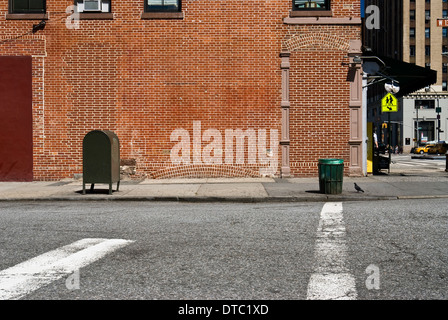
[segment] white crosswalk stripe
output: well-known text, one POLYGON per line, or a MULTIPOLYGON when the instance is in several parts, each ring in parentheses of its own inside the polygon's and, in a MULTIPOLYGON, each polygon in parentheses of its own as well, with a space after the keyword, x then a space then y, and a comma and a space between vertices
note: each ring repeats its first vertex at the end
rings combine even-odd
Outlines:
POLYGON ((443 160, 428 160, 427 162, 419 161, 421 162, 411 161, 406 161, 400 160, 402 161, 396 161, 392 164, 398 165, 402 165, 418 167, 431 167, 440 166, 445 164, 445 161, 443 160))
POLYGON ((73 273, 93 262, 102 258, 107 254, 113 251, 123 247, 134 241, 119 239, 104 239, 91 238, 83 239, 41 255, 7 269, 0 271, 0 300, 19 299, 43 286, 73 273))
POLYGON ((354 276, 351 274, 347 264, 347 250, 345 226, 343 220, 343 210, 341 202, 325 203, 322 209, 319 222, 315 252, 315 265, 314 272, 311 276, 308 286, 307 295, 307 300, 352 300, 357 298, 357 295, 354 276))

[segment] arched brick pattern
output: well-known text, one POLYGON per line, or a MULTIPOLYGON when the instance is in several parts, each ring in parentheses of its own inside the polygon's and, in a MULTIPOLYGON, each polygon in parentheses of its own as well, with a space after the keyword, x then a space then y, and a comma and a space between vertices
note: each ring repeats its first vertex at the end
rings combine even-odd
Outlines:
POLYGON ((302 34, 295 33, 287 35, 286 39, 283 44, 284 49, 290 52, 293 52, 299 50, 320 50, 325 49, 340 50, 346 52, 349 50, 349 42, 347 39, 334 35, 328 33, 320 32, 312 32, 308 33, 302 34))
POLYGON ((260 174, 258 170, 252 170, 246 167, 241 167, 229 165, 186 165, 182 166, 174 166, 165 168, 151 173, 150 178, 158 179, 167 178, 206 178, 229 177, 260 177, 260 174))

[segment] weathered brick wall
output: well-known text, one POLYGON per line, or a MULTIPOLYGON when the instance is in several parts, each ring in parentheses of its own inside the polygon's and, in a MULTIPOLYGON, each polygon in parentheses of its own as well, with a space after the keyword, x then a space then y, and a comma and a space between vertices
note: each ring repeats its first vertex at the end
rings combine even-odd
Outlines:
MULTIPOLYGON (((135 159, 137 177, 197 176, 257 176, 267 164, 259 159, 267 156, 261 151, 248 150, 246 142, 243 160, 237 158, 237 148, 233 147, 233 160, 226 159, 226 129, 243 130, 258 137, 266 131, 266 154, 277 149, 270 146, 271 133, 281 130, 281 75, 279 54, 292 34, 310 34, 316 32, 335 36, 315 43, 316 47, 293 48, 292 55, 292 87, 291 168, 295 175, 315 174, 317 169, 312 164, 318 157, 332 155, 347 158, 347 96, 346 69, 339 64, 347 50, 334 47, 334 40, 360 39, 359 28, 348 26, 329 27, 315 26, 310 28, 284 25, 283 19, 289 15, 291 1, 189 0, 183 0, 184 19, 178 20, 142 20, 143 0, 112 1, 113 20, 80 20, 78 30, 66 27, 66 9, 73 1, 47 0, 48 19, 44 30, 31 34, 31 29, 36 20, 5 20, 8 0, 0 0, 0 55, 33 55, 34 176, 35 180, 52 180, 69 177, 82 172, 82 139, 87 132, 96 129, 113 130, 120 139, 122 159, 135 159), (190 164, 174 165, 170 153, 180 140, 179 136, 170 139, 173 132, 183 132, 187 131, 190 141, 190 164), (219 154, 219 144, 215 144, 215 153, 208 154, 211 141, 220 137, 222 150, 219 154), (317 79, 322 80, 316 90, 309 86, 317 79)), ((333 17, 359 17, 359 1, 336 1, 332 2, 333 17)), ((275 174, 279 175, 279 167, 275 166, 275 174)), ((282 161, 278 148, 278 162, 282 161)))

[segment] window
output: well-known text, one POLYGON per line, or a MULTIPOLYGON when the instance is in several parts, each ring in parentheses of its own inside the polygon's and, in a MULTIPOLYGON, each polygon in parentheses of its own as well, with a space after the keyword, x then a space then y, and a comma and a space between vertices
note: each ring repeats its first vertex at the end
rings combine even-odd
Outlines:
POLYGON ((415 106, 418 107, 420 108, 418 109, 435 109, 435 100, 426 100, 416 99, 415 102, 415 106))
POLYGON ((415 20, 415 10, 410 10, 410 20, 415 20))
POLYGON ((180 12, 181 10, 181 0, 145 0, 145 11, 148 12, 180 12))
POLYGON ((418 129, 419 130, 415 130, 416 135, 420 135, 416 137, 417 141, 423 143, 434 140, 435 126, 435 122, 433 121, 420 121, 422 120, 418 121, 418 127, 417 127, 417 123, 415 120, 414 124, 414 128, 418 128, 418 129))
POLYGON ((430 38, 430 28, 425 28, 425 38, 430 38))
POLYGON ((46 1, 44 0, 10 0, 10 13, 45 13, 46 11, 46 1))
POLYGON ((448 69, 447 71, 448 67, 448 64, 447 63, 443 63, 442 68, 442 73, 447 73, 448 69))
POLYGON ((415 28, 410 28, 410 32, 409 30, 410 34, 410 38, 415 38, 415 28))
POLYGON ((77 12, 82 13, 107 13, 111 12, 111 0, 75 0, 75 4, 77 8, 77 12))
POLYGON ((443 37, 446 37, 444 38, 448 37, 448 28, 447 27, 443 27, 442 29, 442 33, 443 37))
POLYGON ((317 0, 313 1, 309 0, 293 0, 293 10, 330 10, 330 0, 317 0))
POLYGON ((430 21, 430 10, 425 10, 425 19, 426 21, 430 21))
POLYGON ((410 56, 415 56, 415 45, 411 45, 410 48, 410 56))
POLYGON ((443 18, 447 18, 448 16, 448 10, 442 10, 442 14, 443 18))
POLYGON ((431 49, 430 51, 431 47, 429 46, 425 46, 425 56, 430 56, 431 54, 431 49))
POLYGON ((442 89, 443 91, 447 91, 447 81, 442 81, 442 89))

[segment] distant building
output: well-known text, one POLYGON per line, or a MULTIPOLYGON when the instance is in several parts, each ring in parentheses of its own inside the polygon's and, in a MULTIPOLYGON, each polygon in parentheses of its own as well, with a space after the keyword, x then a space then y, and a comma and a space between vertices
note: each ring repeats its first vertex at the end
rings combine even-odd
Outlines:
MULTIPOLYGON (((378 56, 382 60, 380 73, 369 78, 367 107, 368 121, 372 123, 381 143, 389 144, 389 129, 391 134, 391 144, 401 146, 404 152, 409 152, 417 142, 417 113, 414 107, 416 98, 420 100, 433 99, 436 95, 433 90, 439 90, 439 97, 443 88, 442 39, 442 28, 436 29, 437 19, 447 4, 444 0, 437 0, 429 1, 419 0, 411 1, 407 0, 395 1, 365 0, 366 6, 373 5, 379 7, 380 21, 379 29, 365 29, 364 38, 364 55, 371 55, 378 56), (384 83, 391 83, 395 79, 400 90, 396 95, 399 100, 398 112, 388 113, 382 112, 380 102, 382 97, 387 93, 384 87, 384 83), (430 86, 431 93, 426 93, 424 88, 430 86), (436 12, 431 18, 430 11, 436 12), (415 92, 419 92, 417 97, 415 92)), ((436 137, 434 121, 437 113, 432 113, 433 119, 428 119, 433 123, 425 122, 429 114, 425 111, 421 111, 419 117, 419 128, 426 128, 421 130, 429 133, 432 138, 436 137)), ((428 109, 436 104, 428 103, 428 109)))
POLYGON ((448 19, 448 2, 444 0, 425 1, 421 0, 404 0, 403 5, 403 60, 430 69, 437 71, 437 79, 435 83, 424 89, 403 97, 403 133, 402 138, 405 151, 409 151, 414 146, 431 141, 448 140, 448 105, 447 76, 448 56, 442 54, 448 52, 448 27, 443 27, 438 24, 438 19, 448 19))

